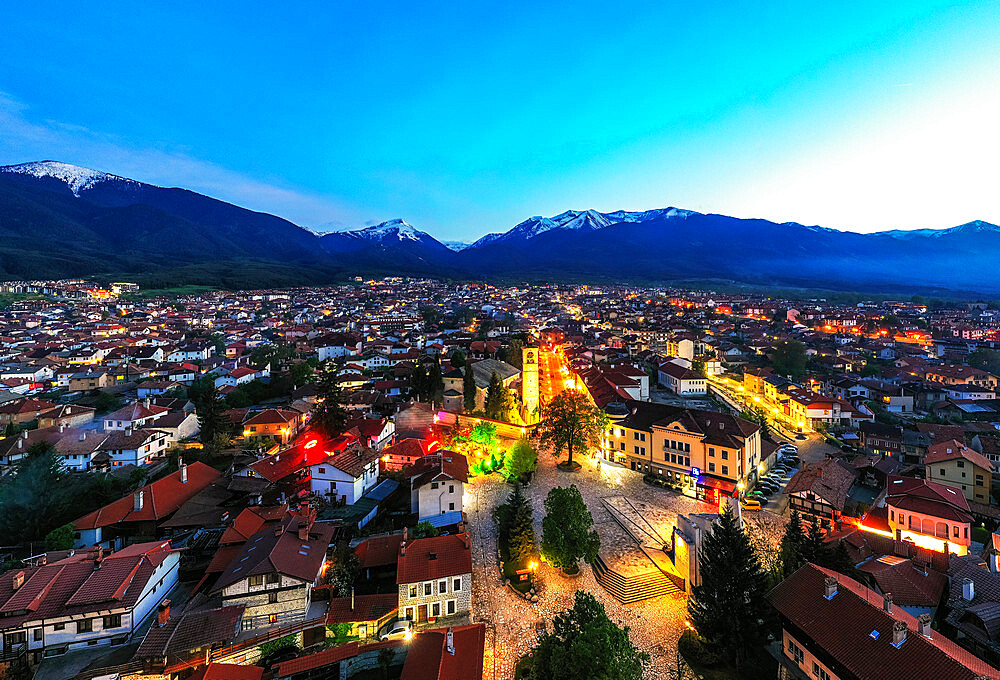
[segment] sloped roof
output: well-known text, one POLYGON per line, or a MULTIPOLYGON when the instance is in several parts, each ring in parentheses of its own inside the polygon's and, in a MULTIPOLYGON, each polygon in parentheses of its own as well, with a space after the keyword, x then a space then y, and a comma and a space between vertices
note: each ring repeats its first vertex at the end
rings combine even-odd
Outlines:
POLYGON ((418 488, 432 481, 455 480, 468 483, 468 463, 466 457, 462 454, 448 450, 441 450, 431 454, 425 455, 417 460, 407 468, 406 473, 411 478, 411 488, 418 488))
POLYGON ((412 641, 399 680, 478 680, 482 678, 483 672, 486 626, 482 623, 444 629, 426 630, 416 635, 412 641), (452 639, 454 654, 448 651, 448 630, 452 630, 452 639))
POLYGON ((1000 679, 1000 672, 936 631, 928 639, 917 633, 917 620, 900 607, 894 607, 891 614, 883 610, 881 596, 850 578, 811 564, 806 564, 773 589, 769 595, 770 601, 782 615, 841 664, 855 677, 885 680, 911 680, 915 678, 933 678, 937 680, 973 680, 980 675, 1000 679), (892 645, 894 623, 903 621, 908 629, 905 641, 898 649, 892 645), (825 579, 832 576, 839 580, 836 594, 830 599, 825 598, 825 579))
POLYGON ((219 471, 201 462, 195 462, 187 465, 188 482, 182 482, 180 469, 144 487, 135 493, 143 493, 142 509, 134 510, 135 494, 131 494, 78 519, 74 523, 75 529, 80 530, 109 526, 120 523, 162 520, 177 510, 181 505, 221 476, 219 471))
POLYGON ((846 502, 847 495, 854 481, 855 477, 834 459, 825 459, 819 462, 807 464, 795 474, 786 486, 785 493, 790 494, 798 492, 811 492, 824 500, 835 508, 842 511, 846 502))
POLYGON ((397 584, 411 583, 464 574, 472 571, 470 542, 468 533, 417 539, 409 542, 405 546, 405 554, 401 545, 397 566, 397 584))

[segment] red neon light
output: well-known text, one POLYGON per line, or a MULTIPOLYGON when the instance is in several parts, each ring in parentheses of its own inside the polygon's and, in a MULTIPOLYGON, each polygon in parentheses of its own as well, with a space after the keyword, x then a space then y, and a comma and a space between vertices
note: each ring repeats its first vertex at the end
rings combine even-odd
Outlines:
POLYGON ((310 449, 314 447, 318 444, 318 440, 314 439, 306 443, 304 446, 305 449, 310 449))
POLYGON ((427 447, 427 451, 430 452, 432 451, 439 446, 439 440, 435 439, 428 442, 427 447))

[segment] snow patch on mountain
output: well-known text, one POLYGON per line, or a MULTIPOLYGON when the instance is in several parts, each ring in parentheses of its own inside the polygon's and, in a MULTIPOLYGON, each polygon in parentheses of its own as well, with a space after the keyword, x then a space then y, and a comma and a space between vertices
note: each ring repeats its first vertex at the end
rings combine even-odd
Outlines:
POLYGON ((400 218, 395 218, 376 225, 364 228, 351 232, 363 238, 374 240, 381 241, 388 237, 394 237, 400 241, 408 240, 420 242, 429 237, 427 234, 416 229, 400 218))
POLYGON ((62 181, 67 185, 75 196, 79 197, 79 193, 105 181, 116 180, 138 184, 138 182, 107 173, 56 161, 41 161, 0 167, 0 172, 30 175, 38 178, 49 177, 62 181))

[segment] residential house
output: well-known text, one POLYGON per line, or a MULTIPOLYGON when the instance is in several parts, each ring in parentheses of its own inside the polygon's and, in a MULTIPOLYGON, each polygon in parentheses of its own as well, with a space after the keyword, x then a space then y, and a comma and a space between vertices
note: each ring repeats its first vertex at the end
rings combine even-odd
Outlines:
POLYGON ((103 417, 103 426, 105 431, 120 430, 133 430, 153 425, 157 419, 167 414, 169 410, 165 407, 153 405, 147 400, 138 401, 123 407, 103 417))
POLYGON ((658 377, 660 384, 677 394, 685 396, 708 394, 708 382, 704 375, 697 373, 682 365, 669 361, 661 364, 658 368, 658 377))
POLYGON ((967 501, 990 505, 993 464, 982 454, 956 440, 949 440, 930 446, 924 461, 927 480, 961 490, 967 501))
POLYGON ((254 415, 243 422, 243 436, 249 436, 268 437, 283 445, 288 443, 297 435, 307 418, 306 414, 291 410, 272 408, 268 408, 254 415))
POLYGON ((967 500, 960 490, 925 480, 891 476, 888 482, 885 503, 888 514, 889 529, 896 539, 910 541, 921 547, 961 555, 967 554, 971 543, 970 528, 973 521, 967 500))
POLYGON ((441 618, 467 616, 471 614, 472 565, 470 536, 466 533, 404 541, 400 544, 397 563, 398 607, 402 617, 417 623, 434 622, 441 618))
POLYGON ((845 512, 849 491, 855 480, 855 475, 844 467, 836 459, 826 459, 804 465, 792 478, 786 486, 785 491, 789 498, 789 508, 798 512, 804 517, 815 517, 820 527, 832 528, 845 512))
POLYGON ((341 450, 334 449, 323 459, 310 466, 310 488, 313 494, 325 496, 331 501, 348 505, 352 505, 377 483, 379 476, 379 451, 355 441, 341 450))
POLYGON ((455 518, 460 522, 463 509, 464 486, 468 483, 468 465, 466 457, 462 454, 446 450, 442 450, 421 457, 405 471, 410 480, 411 513, 418 515, 418 521, 429 521, 434 524, 446 519, 447 524, 456 523, 455 518))

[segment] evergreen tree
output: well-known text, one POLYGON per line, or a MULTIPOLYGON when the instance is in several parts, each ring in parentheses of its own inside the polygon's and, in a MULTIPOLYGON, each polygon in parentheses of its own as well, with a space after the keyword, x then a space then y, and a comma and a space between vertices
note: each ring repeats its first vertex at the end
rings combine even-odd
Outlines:
POLYGON ((781 573, 778 577, 787 577, 801 566, 804 562, 802 555, 802 546, 805 540, 805 536, 799 512, 793 510, 780 545, 780 565, 781 573))
POLYGON ((199 439, 205 451, 211 455, 216 455, 229 445, 230 437, 230 424, 224 415, 224 407, 219 398, 218 391, 213 380, 210 376, 208 381, 199 386, 195 403, 200 430, 199 439))
POLYGON ((430 377, 425 366, 419 362, 414 368, 410 375, 411 396, 419 400, 423 401, 427 400, 430 389, 430 377))
POLYGON ((470 413, 476 410, 477 403, 476 400, 477 389, 471 364, 466 363, 464 368, 463 387, 464 408, 466 412, 470 413))
POLYGON ((730 662, 740 669, 752 649, 762 644, 765 637, 764 620, 768 610, 766 599, 767 579, 759 559, 748 538, 728 506, 713 524, 712 530, 705 538, 699 560, 702 583, 692 588, 688 604, 688 611, 696 630, 730 662))
POLYGON ((316 383, 317 403, 313 410, 311 421, 312 425, 324 435, 331 438, 340 435, 346 426, 348 415, 342 404, 343 400, 343 392, 339 379, 339 371, 336 365, 329 359, 320 364, 320 374, 316 383))
POLYGON ((435 356, 428 374, 428 401, 434 404, 439 404, 443 402, 444 384, 439 358, 435 356))
POLYGON ((511 560, 524 565, 536 553, 536 538, 534 530, 532 510, 530 505, 525 504, 514 512, 512 524, 509 531, 508 540, 509 551, 511 560))
POLYGON ((506 400, 507 390, 498 373, 494 370, 487 391, 485 401, 485 407, 486 417, 495 420, 506 420, 507 415, 504 409, 507 399, 506 400))
POLYGON ((461 368, 466 365, 466 356, 464 352, 460 349, 455 349, 451 356, 450 361, 453 368, 461 368))
POLYGON ((809 520, 801 546, 800 552, 802 563, 809 562, 817 564, 822 564, 825 560, 826 547, 823 538, 822 532, 816 517, 812 515, 809 520))

